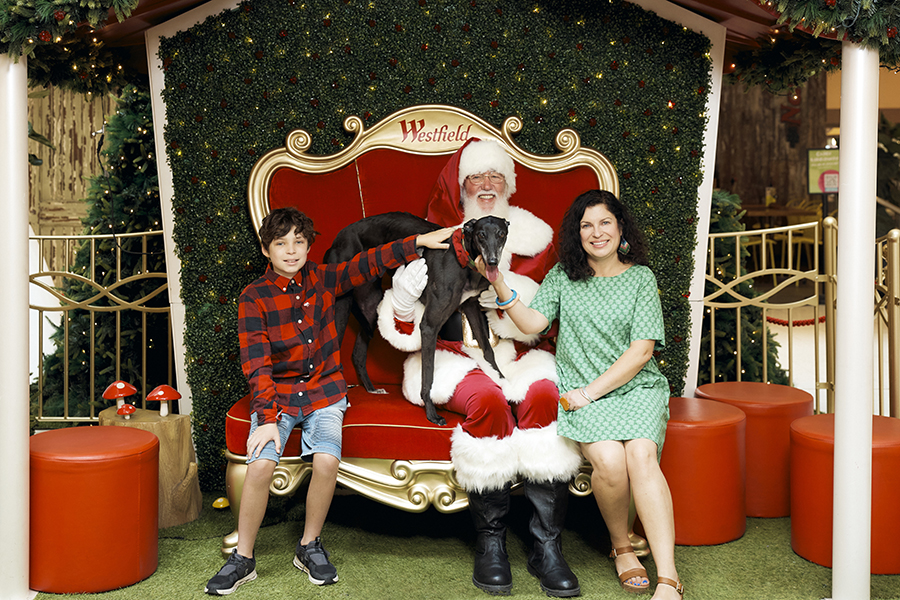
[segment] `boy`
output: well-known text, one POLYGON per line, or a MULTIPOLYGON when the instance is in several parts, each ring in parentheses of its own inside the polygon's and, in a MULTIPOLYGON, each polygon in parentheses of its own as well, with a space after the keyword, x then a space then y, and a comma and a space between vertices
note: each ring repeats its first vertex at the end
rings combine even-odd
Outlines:
POLYGON ((238 528, 238 545, 220 571, 206 584, 205 591, 213 596, 233 593, 237 587, 256 578, 254 548, 256 537, 267 507, 269 484, 290 432, 296 424, 302 428, 302 460, 312 460, 313 469, 307 496, 304 532, 297 544, 293 564, 307 573, 310 581, 318 586, 337 582, 337 572, 319 538, 333 495, 341 452, 341 427, 348 400, 340 362, 340 345, 334 326, 334 299, 355 287, 419 257, 417 247, 449 248, 443 241, 451 235, 452 227, 411 237, 365 251, 343 264, 318 265, 307 261, 308 250, 316 235, 312 220, 294 207, 273 210, 264 220, 259 232, 263 254, 271 261, 266 273, 242 291, 239 301, 239 334, 242 368, 249 382, 251 393, 251 427, 247 445, 248 468, 242 492, 238 528))

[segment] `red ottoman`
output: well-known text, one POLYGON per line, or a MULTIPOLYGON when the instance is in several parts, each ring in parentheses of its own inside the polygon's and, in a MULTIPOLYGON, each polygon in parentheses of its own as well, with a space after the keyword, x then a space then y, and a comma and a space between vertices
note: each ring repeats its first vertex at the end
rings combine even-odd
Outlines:
MULTIPOLYGON (((791 426, 791 544, 797 554, 815 563, 828 567, 832 566, 834 436, 834 414, 820 414, 795 420, 791 426)), ((900 545, 896 544, 900 536, 900 483, 897 478, 900 468, 900 420, 881 416, 873 416, 873 427, 871 545, 871 574, 900 574, 900 545)))
POLYGON ((789 471, 790 425, 795 419, 813 414, 813 397, 805 391, 788 386, 755 382, 719 382, 699 386, 695 392, 698 397, 716 400, 740 408, 746 414, 746 503, 747 517, 782 517, 790 515, 790 484, 789 471))
POLYGON ((745 473, 744 442, 746 417, 741 410, 725 404, 703 399, 674 397, 669 399, 670 414, 661 459, 661 468, 667 480, 673 499, 676 545, 709 545, 725 543, 740 538, 746 530, 745 473))
POLYGON ((30 585, 33 590, 54 593, 90 593, 107 591, 131 585, 148 577, 155 572, 158 564, 158 438, 150 432, 124 427, 74 427, 37 434, 30 439, 30 585))

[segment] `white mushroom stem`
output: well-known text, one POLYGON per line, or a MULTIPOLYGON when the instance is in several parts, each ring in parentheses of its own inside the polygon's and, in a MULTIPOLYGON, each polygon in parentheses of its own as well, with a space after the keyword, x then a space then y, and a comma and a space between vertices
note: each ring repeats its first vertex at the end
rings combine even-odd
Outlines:
POLYGON ((116 399, 116 404, 117 410, 122 407, 122 406, 125 402, 124 396, 116 399))
POLYGON ((165 417, 169 414, 169 410, 168 407, 169 401, 167 400, 161 400, 160 405, 160 409, 159 413, 161 417, 165 417))

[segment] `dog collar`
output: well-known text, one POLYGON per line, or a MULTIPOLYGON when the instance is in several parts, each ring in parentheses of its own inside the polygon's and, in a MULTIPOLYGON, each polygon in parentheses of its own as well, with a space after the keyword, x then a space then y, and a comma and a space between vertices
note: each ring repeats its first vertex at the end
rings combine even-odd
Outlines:
POLYGON ((465 247, 462 228, 454 230, 450 240, 450 244, 460 265, 464 268, 469 267, 474 268, 474 263, 465 247))

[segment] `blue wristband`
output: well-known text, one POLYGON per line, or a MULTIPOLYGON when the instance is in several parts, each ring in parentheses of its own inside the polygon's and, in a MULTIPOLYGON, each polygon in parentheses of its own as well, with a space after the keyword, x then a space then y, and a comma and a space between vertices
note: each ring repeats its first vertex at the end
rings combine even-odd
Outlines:
POLYGON ((502 302, 499 301, 499 297, 496 303, 496 305, 501 308, 507 306, 513 302, 517 297, 517 293, 515 290, 511 290, 512 294, 511 298, 506 301, 502 302))

